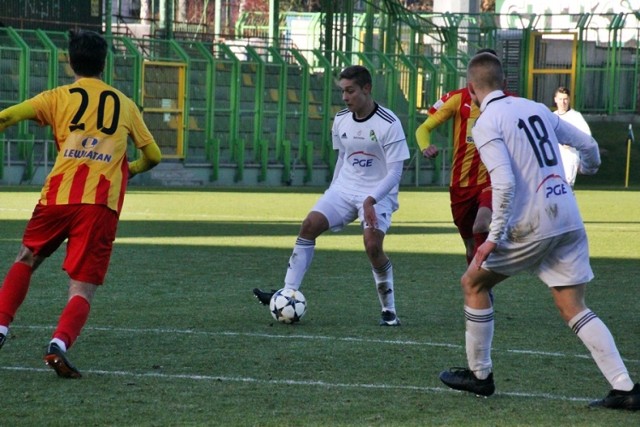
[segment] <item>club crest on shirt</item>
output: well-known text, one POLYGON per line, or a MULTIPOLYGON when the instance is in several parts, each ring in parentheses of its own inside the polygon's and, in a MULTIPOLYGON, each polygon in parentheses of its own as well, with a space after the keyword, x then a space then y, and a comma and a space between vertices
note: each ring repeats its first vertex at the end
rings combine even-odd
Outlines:
POLYGON ((82 147, 86 149, 91 149, 95 147, 99 142, 100 141, 96 138, 92 137, 88 137, 84 139, 81 142, 82 147))
POLYGON ((75 145, 75 148, 65 148, 62 154, 64 158, 86 159, 84 158, 102 162, 111 162, 112 158, 112 154, 102 153, 94 149, 99 146, 100 140, 94 137, 87 137, 75 144, 66 144, 66 147, 75 145))
POLYGON ((439 109, 444 105, 444 101, 441 99, 437 101, 436 102, 432 107, 434 110, 438 110, 439 109))
POLYGON ((377 144, 378 140, 374 130, 372 129, 370 132, 370 138, 372 142, 376 142, 377 144))

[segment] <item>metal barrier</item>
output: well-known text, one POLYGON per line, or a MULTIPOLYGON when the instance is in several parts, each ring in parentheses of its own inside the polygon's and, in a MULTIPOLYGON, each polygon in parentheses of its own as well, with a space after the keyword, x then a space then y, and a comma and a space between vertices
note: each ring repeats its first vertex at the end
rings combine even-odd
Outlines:
MULTIPOLYGON (((258 170, 256 182, 267 182, 268 175, 277 171, 280 183, 291 183, 293 174, 303 171, 303 183, 329 181, 335 161, 330 132, 332 116, 344 106, 334 79, 341 68, 356 62, 369 66, 373 74, 375 100, 393 110, 402 120, 410 147, 415 147, 415 129, 425 117, 426 111, 444 92, 464 85, 466 60, 480 47, 494 47, 504 61, 510 91, 551 104, 552 91, 560 84, 576 88, 573 105, 584 113, 613 114, 637 112, 640 54, 638 43, 627 43, 631 34, 640 39, 638 17, 628 14, 594 16, 587 14, 567 17, 567 29, 547 28, 550 16, 532 14, 506 17, 492 14, 470 15, 406 15, 398 9, 393 19, 397 52, 384 52, 379 30, 384 20, 378 15, 372 20, 358 16, 353 30, 374 47, 368 51, 325 51, 313 40, 297 40, 303 47, 274 47, 256 39, 219 43, 190 40, 138 39, 114 36, 103 79, 137 102, 166 159, 192 166, 209 168, 208 182, 219 182, 221 168, 233 169, 233 182, 244 182, 248 168, 258 170)), ((43 90, 73 81, 66 54, 67 33, 16 29, 0 27, 0 109, 21 101, 43 90)), ((25 162, 25 178, 33 177, 33 141, 53 141, 51 130, 25 121, 4 133, 3 164, 25 162)), ((431 183, 440 184, 443 163, 423 164, 419 167, 432 169, 431 183)), ((442 126, 433 137, 443 148, 449 144, 450 127, 442 126)), ((322 20, 310 14, 308 34, 318 36, 322 20)), ((53 157, 53 144, 46 145, 47 155, 53 157)), ((129 158, 137 157, 136 149, 130 146, 129 158)))

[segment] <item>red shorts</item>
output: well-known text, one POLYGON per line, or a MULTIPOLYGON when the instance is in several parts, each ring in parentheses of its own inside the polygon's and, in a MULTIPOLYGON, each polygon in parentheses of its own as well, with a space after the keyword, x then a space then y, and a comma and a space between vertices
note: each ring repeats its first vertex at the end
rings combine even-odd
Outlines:
POLYGON ((67 239, 66 255, 62 267, 67 273, 71 279, 98 285, 102 284, 107 271, 117 228, 118 216, 116 212, 103 205, 80 204, 64 205, 46 205, 38 204, 35 208, 31 218, 28 223, 23 238, 23 245, 32 251, 34 255, 45 258, 50 256, 67 239))
POLYGON ((463 239, 469 239, 473 237, 473 225, 480 207, 486 207, 492 210, 492 193, 490 184, 485 186, 480 186, 460 188, 456 188, 450 187, 450 191, 451 209, 454 222, 458 229, 460 234, 463 239))

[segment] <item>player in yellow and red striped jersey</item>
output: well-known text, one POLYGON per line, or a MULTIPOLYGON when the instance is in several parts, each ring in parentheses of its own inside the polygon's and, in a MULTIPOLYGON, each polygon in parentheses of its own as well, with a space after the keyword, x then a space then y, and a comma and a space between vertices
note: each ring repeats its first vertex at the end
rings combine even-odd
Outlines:
POLYGON ((428 117, 416 131, 417 142, 424 156, 428 158, 436 157, 439 152, 437 146, 431 144, 430 135, 433 130, 450 119, 454 118, 453 133, 453 145, 452 162, 449 187, 452 213, 454 221, 464 242, 466 250, 467 263, 471 262, 476 248, 485 240, 488 232, 491 215, 491 189, 489 176, 485 167, 480 160, 479 155, 471 137, 471 129, 479 114, 479 110, 472 102, 467 88, 451 91, 445 95, 431 107, 428 113, 428 117))
MULTIPOLYGON (((427 119, 416 129, 416 139, 424 158, 435 158, 439 153, 438 147, 431 144, 431 131, 453 117, 453 147, 449 189, 453 220, 465 245, 467 264, 471 263, 476 250, 487 238, 492 214, 491 202, 492 198, 490 178, 486 168, 481 161, 472 137, 471 130, 480 113, 479 108, 473 103, 467 87, 446 93, 429 109, 427 119)), ((477 53, 490 53, 497 56, 496 52, 491 49, 481 49, 477 53)))
POLYGON ((102 35, 89 31, 70 33, 69 48, 70 64, 77 78, 74 83, 43 92, 32 98, 0 112, 0 132, 21 120, 33 120, 52 127, 58 152, 54 165, 44 184, 39 201, 25 229, 21 247, 15 262, 9 270, 0 289, 0 347, 5 342, 10 324, 26 296, 32 275, 36 268, 67 239, 66 255, 62 266, 69 276, 69 297, 44 356, 45 363, 54 369, 60 377, 78 378, 82 375, 68 360, 65 353, 78 337, 88 318, 92 299, 98 286, 103 283, 108 267, 128 179, 157 165, 161 159, 160 149, 145 124, 135 103, 123 94, 100 79, 105 65, 108 46, 102 35), (126 152, 129 136, 142 154, 140 159, 128 163, 126 152))

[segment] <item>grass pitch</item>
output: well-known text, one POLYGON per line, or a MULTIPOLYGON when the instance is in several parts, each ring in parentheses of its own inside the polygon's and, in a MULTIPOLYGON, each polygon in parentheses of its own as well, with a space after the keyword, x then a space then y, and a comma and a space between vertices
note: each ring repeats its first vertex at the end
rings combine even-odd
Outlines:
MULTIPOLYGON (((86 328, 68 355, 85 376, 80 380, 61 380, 42 363, 42 353, 66 299, 66 275, 60 269, 64 248, 47 260, 33 276, 31 289, 12 326, 9 340, 0 352, 1 425, 108 425, 163 426, 194 425, 255 426, 394 425, 498 425, 637 425, 640 414, 587 409, 588 401, 604 396, 609 387, 577 337, 562 322, 544 285, 532 276, 520 275, 496 287, 496 329, 493 354, 497 393, 486 400, 450 390, 438 381, 438 372, 451 366, 465 366, 464 326, 459 278, 465 267, 463 246, 450 218, 447 191, 401 191, 400 204, 384 246, 394 264, 398 313, 404 324, 399 328, 378 327, 379 307, 359 228, 354 225, 339 233, 328 233, 318 239, 314 261, 302 287, 310 308, 301 323, 291 326, 274 323, 266 307, 259 305, 250 292, 253 287, 279 288, 299 225, 320 192, 177 191, 133 189, 127 196, 106 285, 97 292, 86 328)), ((640 251, 639 192, 578 190, 577 195, 590 238, 592 265, 596 275, 586 294, 589 306, 609 325, 634 380, 640 382, 640 336, 638 286, 640 251)), ((4 274, 15 258, 24 226, 37 199, 37 191, 0 192, 0 273, 4 274)))

